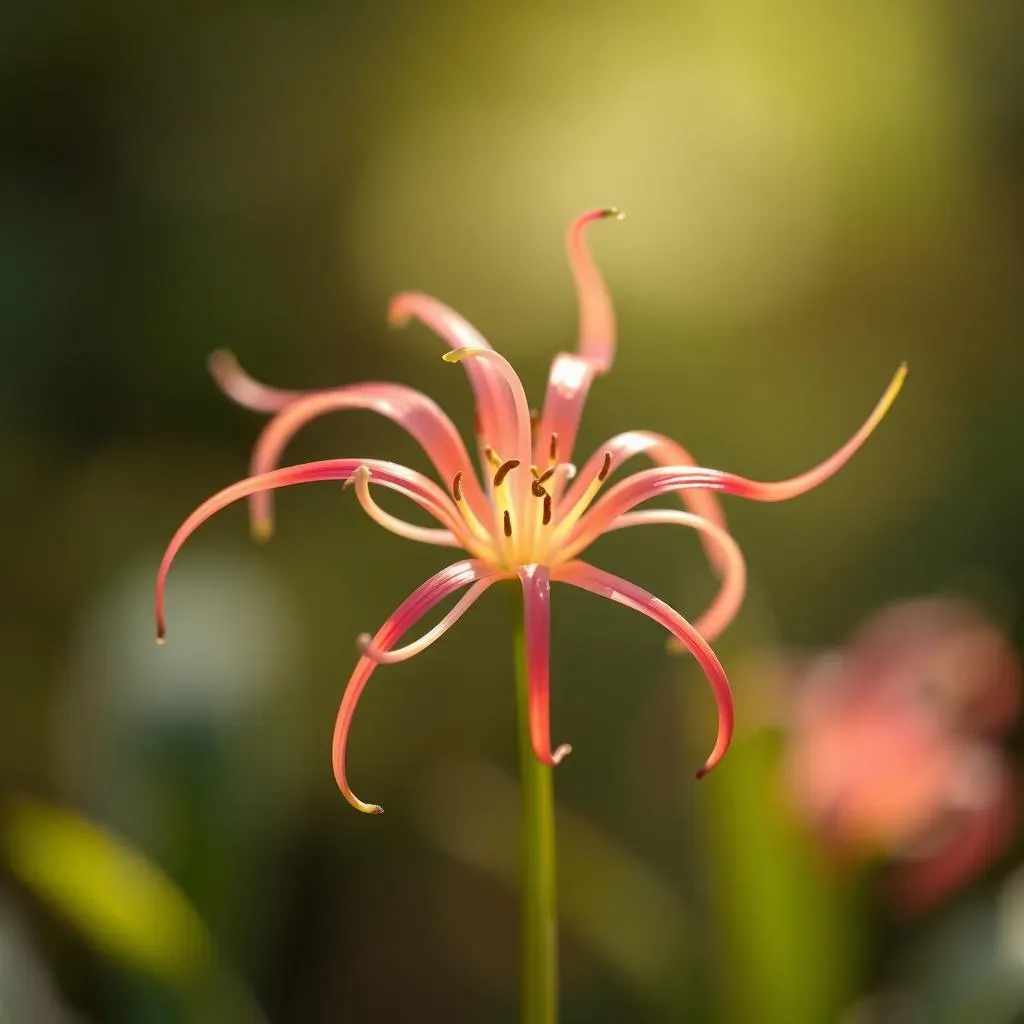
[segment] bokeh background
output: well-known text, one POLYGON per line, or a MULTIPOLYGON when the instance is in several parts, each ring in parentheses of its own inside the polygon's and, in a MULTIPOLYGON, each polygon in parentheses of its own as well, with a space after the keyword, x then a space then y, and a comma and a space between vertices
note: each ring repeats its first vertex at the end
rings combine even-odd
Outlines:
MULTIPOLYGON (((6 6, 0 38, 0 452, 0 789, 0 1018, 10 1022, 515 1021, 518 980, 514 708, 507 603, 493 592, 435 649, 376 675, 356 718, 349 763, 355 789, 388 811, 372 821, 351 810, 333 786, 330 733, 359 632, 373 629, 445 556, 382 533, 338 485, 282 493, 274 542, 252 546, 241 507, 225 512, 191 541, 170 579, 168 647, 152 645, 151 586, 163 544, 194 504, 242 475, 261 420, 223 399, 204 369, 209 351, 228 346, 257 377, 293 388, 392 378, 423 388, 469 428, 470 391, 424 328, 390 333, 383 315, 393 291, 422 289, 457 307, 512 359, 539 403, 550 356, 574 344, 576 314, 561 232, 587 206, 620 205, 629 219, 595 228, 591 241, 617 303, 622 342, 614 372, 594 386, 579 449, 635 426, 674 435, 708 464, 768 480, 793 475, 830 453, 861 421, 902 359, 910 380, 887 421, 838 478, 796 502, 726 508, 751 569, 751 599, 716 648, 737 684, 739 739, 723 766, 698 786, 691 776, 713 737, 712 702, 696 665, 669 655, 655 626, 565 587, 554 597, 553 734, 575 748, 559 771, 564 1021, 863 1022, 1024 1020, 1024 844, 1012 835, 969 881, 916 914, 891 897, 889 856, 836 856, 786 796, 787 691, 758 660, 842 648, 863 621, 905 598, 951 593, 971 601, 1015 644, 1023 639, 1024 369, 1024 9, 1014 0, 864 0, 856 4, 695 0, 673 3, 274 2, 181 4, 44 0, 6 6)), ((614 535, 592 555, 696 616, 714 585, 692 536, 658 528, 614 535)), ((296 441, 290 459, 365 455, 425 464, 400 430, 360 412, 314 425, 296 441)), ((1001 741, 1011 773, 1020 747, 1013 731, 1001 741)))

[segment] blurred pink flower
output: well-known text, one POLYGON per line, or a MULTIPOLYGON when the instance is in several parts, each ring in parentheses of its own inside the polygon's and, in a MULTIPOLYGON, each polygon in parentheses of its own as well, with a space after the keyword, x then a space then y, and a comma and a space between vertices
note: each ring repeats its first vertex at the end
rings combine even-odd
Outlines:
POLYGON ((818 658, 799 676, 785 766, 788 788, 801 815, 813 824, 835 853, 850 857, 879 854, 901 862, 894 881, 898 898, 910 909, 924 909, 956 889, 996 856, 1011 833, 1016 814, 1014 779, 996 741, 1016 718, 1020 694, 1019 664, 1006 639, 970 605, 945 598, 902 603, 880 613, 861 628, 847 648, 818 658))
POLYGON ((594 379, 610 370, 616 348, 614 314, 605 286, 583 237, 590 223, 619 214, 604 208, 580 215, 569 228, 566 245, 580 303, 578 352, 554 357, 543 411, 534 419, 521 383, 511 365, 462 317, 435 299, 416 293, 399 294, 390 304, 389 321, 399 326, 414 317, 433 329, 449 347, 445 360, 463 363, 476 398, 476 439, 483 479, 474 473, 470 456, 450 418, 427 396, 397 383, 368 383, 311 392, 275 390, 248 377, 228 353, 215 354, 210 367, 221 388, 240 405, 273 415, 255 446, 250 477, 219 492, 194 511, 172 538, 158 573, 156 600, 158 638, 164 634, 163 591, 170 564, 187 537, 212 514, 241 498, 251 498, 253 534, 265 539, 272 530, 272 489, 311 481, 340 480, 352 485, 363 510, 380 525, 407 539, 464 550, 469 556, 438 572, 410 595, 374 635, 358 638, 362 655, 343 695, 333 738, 333 767, 338 784, 347 799, 361 811, 379 813, 380 808, 357 799, 346 780, 345 749, 355 707, 376 665, 411 658, 443 635, 487 587, 502 579, 519 579, 523 592, 533 749, 540 760, 554 765, 570 750, 564 744, 552 753, 549 734, 549 594, 552 581, 570 584, 624 604, 657 621, 699 661, 712 687, 719 711, 718 739, 699 775, 717 765, 727 749, 733 729, 733 703, 727 676, 708 643, 733 619, 745 589, 745 562, 727 530, 714 491, 766 502, 790 499, 824 482, 850 458, 881 420, 902 385, 903 366, 862 428, 827 460, 800 476, 779 483, 758 483, 730 473, 697 467, 691 455, 670 439, 647 431, 632 431, 611 437, 578 471, 570 461, 585 399, 594 379), (679 524, 699 531, 711 562, 723 581, 716 599, 695 625, 646 590, 579 560, 580 554, 605 532, 647 524, 679 524), (409 468, 376 459, 333 459, 276 469, 288 441, 309 421, 328 412, 357 408, 374 410, 403 426, 420 444, 447 488, 409 468), (439 525, 427 528, 400 520, 377 505, 371 493, 373 486, 388 488, 418 503, 439 525), (397 650, 394 645, 435 605, 461 590, 467 591, 448 613, 420 639, 397 650), (631 456, 646 454, 658 467, 630 475, 596 500, 609 475, 631 456), (633 510, 650 498, 679 492, 687 509, 633 510))

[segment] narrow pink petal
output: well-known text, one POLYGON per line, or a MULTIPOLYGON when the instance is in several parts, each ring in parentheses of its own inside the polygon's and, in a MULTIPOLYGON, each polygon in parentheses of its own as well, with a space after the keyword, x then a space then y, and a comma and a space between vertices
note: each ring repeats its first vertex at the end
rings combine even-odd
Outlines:
MULTIPOLYGON (((472 359, 465 362, 465 369, 475 394, 478 431, 489 444, 499 451, 509 448, 514 444, 514 435, 508 431, 515 422, 515 412, 511 395, 497 367, 483 360, 472 359)), ((440 336, 452 350, 492 348, 481 334, 456 312, 442 302, 424 294, 411 292, 396 295, 389 304, 388 319, 390 324, 402 326, 411 318, 418 319, 440 336)))
POLYGON ((501 578, 496 574, 476 582, 447 614, 431 629, 417 640, 398 648, 383 650, 374 647, 374 638, 368 633, 360 634, 357 638, 357 645, 363 655, 380 664, 396 664, 409 659, 421 653, 438 640, 461 618, 486 590, 501 578))
POLYGON ((502 458, 514 457, 527 462, 531 452, 531 412, 522 382, 515 370, 506 358, 492 348, 488 347, 483 349, 466 349, 450 352, 441 357, 448 362, 455 363, 470 359, 478 359, 495 367, 505 384, 513 402, 513 422, 504 425, 505 432, 513 446, 502 451, 502 458))
POLYGON ((616 342, 616 327, 613 307, 604 281, 587 247, 585 237, 588 226, 595 221, 613 217, 621 219, 621 213, 614 209, 596 209, 583 213, 572 222, 566 235, 566 247, 578 299, 579 332, 577 354, 557 354, 552 364, 534 452, 534 461, 539 465, 547 464, 549 440, 554 433, 558 439, 559 461, 570 461, 585 401, 594 377, 608 371, 614 358, 616 342))
POLYGON ((536 464, 541 466, 549 464, 551 437, 557 437, 557 461, 568 462, 571 458, 586 398, 597 371, 590 361, 579 356, 562 353, 555 356, 551 367, 543 409, 536 436, 533 459, 536 464))
POLYGON ((701 489, 723 493, 761 502, 774 502, 788 500, 810 491, 830 478, 849 461, 882 419, 898 393, 906 374, 905 363, 897 372, 885 393, 861 428, 837 451, 813 468, 795 477, 777 482, 759 482, 734 474, 706 468, 669 467, 640 471, 613 486, 579 522, 566 547, 578 554, 602 533, 614 519, 645 501, 669 493, 701 489))
POLYGON ((677 509, 651 509, 624 514, 613 521, 607 531, 642 525, 666 524, 691 527, 702 533, 718 556, 722 582, 714 601, 694 624, 694 629, 710 643, 731 623, 742 604, 746 586, 746 566, 742 553, 735 539, 723 528, 700 516, 677 509))
POLYGON ((164 554, 157 575, 155 598, 155 611, 158 641, 165 637, 164 592, 167 575, 176 555, 190 535, 211 516, 231 504, 263 490, 319 481, 349 479, 362 467, 370 468, 375 483, 400 493, 414 501, 450 529, 457 532, 461 518, 445 494, 431 481, 414 471, 393 463, 370 459, 334 459, 298 465, 247 478, 225 488, 200 505, 183 523, 174 534, 164 554))
POLYGON ((543 763, 552 766, 559 763, 572 749, 564 743, 552 754, 550 736, 550 582, 548 567, 540 565, 525 565, 518 570, 523 590, 529 715, 532 746, 536 757, 543 763))
POLYGON ((305 391, 279 389, 264 384, 251 377, 240 365, 233 353, 227 350, 217 350, 211 354, 208 360, 208 369, 214 380, 225 394, 238 404, 253 411, 269 413, 278 412, 292 402, 310 393, 305 391))
MULTIPOLYGON (((568 510, 574 506, 591 482, 602 470, 606 454, 611 456, 610 474, 631 457, 642 454, 648 456, 655 464, 665 467, 685 467, 698 465, 692 454, 670 438, 650 431, 631 431, 614 436, 598 448, 577 476, 562 502, 562 509, 568 510)), ((680 498, 688 509, 725 531, 726 522, 718 499, 711 491, 683 491, 680 498)), ((702 539, 710 562, 720 574, 726 572, 731 556, 717 545, 714 534, 706 533, 702 539)))
POLYGON ((578 296, 579 310, 579 334, 578 353, 592 363, 597 373, 602 374, 609 370, 615 356, 616 330, 613 307, 604 281, 586 245, 585 234, 589 225, 595 221, 611 218, 622 219, 622 215, 618 210, 612 208, 591 210, 577 217, 569 227, 566 239, 567 252, 578 296))
MULTIPOLYGON (((256 444, 250 466, 253 475, 269 471, 277 467, 283 452, 297 432, 315 418, 336 411, 364 409, 383 415, 402 427, 421 445, 444 482, 449 486, 455 475, 462 472, 462 493, 479 519, 490 515, 490 508, 472 468, 473 463, 455 426, 439 406, 428 397, 412 388, 390 383, 365 383, 310 393, 292 401, 265 426, 256 444)), ((273 501, 270 492, 260 492, 252 498, 252 518, 258 533, 267 534, 272 521, 273 501)))
MULTIPOLYGON (((493 570, 477 560, 463 560, 447 567, 429 579, 406 598, 375 634, 371 643, 375 650, 386 652, 434 606, 464 586, 493 575, 493 570)), ((342 793, 352 806, 365 813, 382 813, 381 806, 365 803, 357 798, 348 783, 345 767, 345 760, 348 737, 355 710, 364 688, 377 666, 377 661, 364 655, 358 662, 345 689, 337 716, 332 743, 332 761, 335 778, 342 793)))
POLYGON ((557 567, 553 578, 557 581, 568 583, 632 608, 657 622, 681 641, 697 660, 707 676, 717 704, 719 722, 717 739, 711 754, 696 774, 700 779, 719 763, 729 747, 734 727, 734 710, 731 689, 721 664, 707 642, 695 628, 674 609, 645 590, 629 582, 581 561, 574 561, 557 567))

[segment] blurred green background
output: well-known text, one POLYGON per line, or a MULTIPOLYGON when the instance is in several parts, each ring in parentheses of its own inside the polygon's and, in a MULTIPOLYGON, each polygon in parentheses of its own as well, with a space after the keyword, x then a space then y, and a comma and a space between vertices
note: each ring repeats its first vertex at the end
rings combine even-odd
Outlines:
MULTIPOLYGON (((751 569, 751 599, 716 649, 734 674, 753 650, 837 647, 866 616, 905 597, 954 590, 981 602, 1019 645, 1024 573, 1022 438, 1024 434, 1024 10, 1017 0, 695 1, 672 3, 267 2, 185 4, 42 1, 6 6, 0 38, 0 451, 0 574, 0 778, 6 851, 0 869, 0 1020, 13 1022, 515 1021, 518 980, 514 702, 506 602, 493 592, 435 649, 376 675, 356 716, 348 765, 355 790, 388 810, 381 820, 357 815, 336 792, 329 765, 330 729, 361 631, 374 629, 446 556, 380 532, 337 485, 282 493, 277 537, 265 549, 250 545, 243 508, 228 510, 190 542, 170 579, 168 647, 152 645, 151 588, 162 546, 193 505, 243 474, 261 419, 229 404, 206 376, 206 354, 228 346, 256 377, 290 388, 393 378, 428 391, 468 429, 471 393, 422 327, 392 334, 383 320, 390 293, 423 289, 456 307, 513 361, 539 404, 550 356, 575 344, 575 303, 561 233, 581 209, 615 203, 629 219, 593 230, 593 247, 616 301, 622 343, 613 373, 594 387, 578 451, 626 428, 659 429, 691 448, 705 464, 771 480, 798 473, 832 451, 858 426, 903 358, 910 380, 881 429, 836 480, 793 503, 726 507, 751 569)), ((778 783, 779 737, 759 731, 759 680, 738 686, 739 742, 720 769, 697 787, 691 775, 713 738, 712 701, 694 663, 669 657, 656 627, 622 609, 561 587, 554 593, 553 735, 575 749, 556 775, 562 844, 563 1021, 864 1022, 1023 1021, 1024 897, 1019 841, 970 886, 925 915, 907 919, 888 904, 871 868, 838 869, 790 819, 778 783)), ((592 555, 696 616, 713 590, 696 541, 678 530, 623 531, 592 555)), ((359 412, 305 430, 289 457, 369 456, 426 465, 400 430, 359 412)))

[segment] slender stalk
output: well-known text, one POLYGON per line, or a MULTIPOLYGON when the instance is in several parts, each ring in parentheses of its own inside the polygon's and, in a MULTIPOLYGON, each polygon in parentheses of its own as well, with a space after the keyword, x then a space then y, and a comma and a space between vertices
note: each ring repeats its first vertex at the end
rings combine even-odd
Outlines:
POLYGON ((558 973, 554 804, 552 769, 536 759, 531 743, 528 701, 528 681, 522 599, 517 587, 512 596, 514 633, 518 736, 523 815, 522 882, 522 1024, 554 1024, 557 1020, 558 973))

